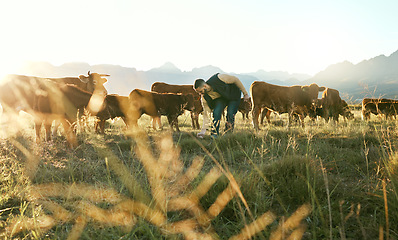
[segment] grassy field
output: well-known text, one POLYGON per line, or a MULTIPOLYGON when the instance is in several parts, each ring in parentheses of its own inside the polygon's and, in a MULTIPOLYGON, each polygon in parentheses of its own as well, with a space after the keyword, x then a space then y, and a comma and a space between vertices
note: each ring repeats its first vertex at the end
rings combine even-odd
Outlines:
POLYGON ((182 133, 170 133, 166 121, 162 132, 150 129, 150 119, 144 116, 140 120, 141 132, 127 132, 120 120, 108 123, 105 135, 95 134, 91 127, 78 131, 79 146, 75 149, 68 149, 65 138, 59 135, 53 142, 36 144, 31 122, 23 122, 20 130, 9 125, 2 125, 0 148, 1 189, 0 202, 0 238, 9 239, 240 239, 398 239, 398 172, 398 159, 397 146, 398 127, 396 121, 384 121, 375 117, 364 123, 356 110, 355 119, 337 124, 306 120, 305 129, 296 124, 286 127, 286 119, 273 116, 273 124, 264 126, 256 134, 248 120, 244 121, 238 112, 235 132, 212 141, 208 136, 202 140, 195 137, 197 132, 191 129, 188 114, 179 117, 182 133))

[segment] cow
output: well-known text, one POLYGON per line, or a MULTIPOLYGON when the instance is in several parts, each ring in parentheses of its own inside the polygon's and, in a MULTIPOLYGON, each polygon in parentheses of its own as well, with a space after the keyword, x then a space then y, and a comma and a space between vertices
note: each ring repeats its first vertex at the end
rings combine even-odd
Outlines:
MULTIPOLYGON (((102 98, 108 93, 104 85, 107 81, 107 79, 103 77, 110 76, 107 74, 92 73, 91 74, 89 70, 87 76, 81 75, 78 77, 73 77, 51 78, 45 78, 30 76, 19 75, 13 74, 6 76, 5 81, 8 82, 12 82, 21 80, 22 82, 30 81, 27 79, 34 80, 36 84, 40 82, 42 83, 49 80, 57 84, 53 85, 54 87, 63 85, 70 84, 74 85, 80 89, 94 94, 100 98, 102 98)), ((55 136, 59 125, 57 121, 53 129, 52 135, 55 136)), ((84 109, 79 109, 79 115, 83 115, 84 109)))
POLYGON ((43 123, 45 127, 46 133, 45 139, 48 140, 52 121, 59 120, 64 127, 67 139, 71 147, 75 147, 77 144, 76 137, 71 130, 71 124, 77 120, 77 113, 88 106, 88 110, 95 109, 90 107, 91 93, 82 90, 74 85, 66 84, 62 84, 43 78, 23 76, 18 76, 0 86, 0 100, 3 107, 7 112, 18 112, 22 110, 33 116, 35 124, 36 136, 36 142, 41 142, 40 130, 43 123))
POLYGON ((326 87, 320 87, 314 83, 308 86, 293 86, 289 87, 285 86, 279 86, 260 81, 256 81, 251 84, 250 89, 252 100, 252 109, 253 123, 255 130, 259 130, 258 118, 262 109, 267 108, 280 113, 289 113, 289 122, 292 115, 297 114, 300 118, 302 127, 304 127, 304 118, 313 108, 313 103, 315 99, 317 99, 319 91, 323 91, 326 87))
POLYGON ((95 130, 103 134, 104 133, 105 121, 109 119, 112 119, 120 116, 127 125, 126 115, 128 111, 130 103, 129 100, 130 99, 126 96, 120 96, 116 94, 110 94, 105 96, 104 102, 103 109, 96 114, 96 116, 98 119, 95 124, 95 130))
POLYGON ((242 97, 240 103, 238 107, 238 111, 242 113, 243 120, 244 119, 249 119, 249 114, 251 110, 252 106, 251 101, 251 97, 249 101, 245 101, 242 97))
MULTIPOLYGON (((74 85, 83 90, 94 94, 100 98, 103 98, 107 93, 107 91, 104 85, 107 81, 107 79, 103 77, 111 76, 107 74, 91 73, 92 72, 88 71, 88 76, 80 75, 77 77, 70 77, 52 78, 48 78, 48 79, 58 83, 65 84, 70 84, 74 85)), ((58 124, 56 123, 53 129, 53 131, 52 135, 55 136, 58 128, 58 124)), ((82 110, 78 112, 81 117, 84 113, 84 110, 82 110)))
POLYGON ((159 93, 172 93, 179 94, 177 93, 184 94, 192 94, 194 98, 194 103, 193 101, 194 108, 189 112, 191 112, 191 116, 192 124, 193 129, 200 129, 199 120, 199 114, 203 112, 203 108, 201 102, 201 96, 194 90, 193 85, 174 85, 161 82, 154 82, 151 87, 151 91, 159 93))
POLYGON ((381 98, 380 99, 372 98, 364 98, 362 101, 362 120, 369 120, 370 118, 370 113, 372 113, 376 115, 380 114, 384 115, 384 116, 386 120, 390 117, 394 116, 394 118, 397 114, 398 108, 398 102, 397 100, 381 98))
POLYGON ((338 122, 339 118, 340 114, 341 115, 345 118, 352 118, 353 115, 350 111, 348 105, 345 101, 340 98, 339 91, 335 89, 330 88, 326 88, 323 93, 321 99, 317 101, 317 108, 321 108, 321 110, 317 110, 317 114, 320 114, 327 122, 331 119, 336 122, 338 122))
POLYGON ((192 111, 194 107, 193 104, 193 95, 191 94, 186 95, 169 93, 162 93, 150 92, 143 90, 138 89, 134 89, 129 95, 130 106, 127 117, 128 125, 133 127, 137 127, 139 125, 137 123, 142 114, 146 114, 150 116, 154 119, 153 123, 153 127, 156 128, 156 124, 160 126, 160 117, 163 115, 167 116, 168 121, 170 125, 172 131, 174 131, 173 127, 175 127, 177 132, 181 131, 180 130, 178 124, 178 116, 182 114, 185 110, 192 111))

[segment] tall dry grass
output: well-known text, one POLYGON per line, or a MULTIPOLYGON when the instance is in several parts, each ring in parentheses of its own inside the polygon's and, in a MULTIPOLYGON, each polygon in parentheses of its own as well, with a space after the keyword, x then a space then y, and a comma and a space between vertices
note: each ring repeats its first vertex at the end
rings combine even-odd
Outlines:
POLYGON ((181 118, 182 134, 148 130, 149 120, 144 118, 139 122, 145 131, 127 132, 119 122, 109 123, 105 137, 95 134, 89 129, 78 131, 79 147, 73 150, 65 149, 66 138, 59 136, 54 142, 37 144, 32 141, 33 132, 26 128, 1 140, 1 174, 0 229, 2 238, 73 239, 112 238, 133 239, 183 238, 188 239, 331 239, 394 239, 398 236, 393 223, 398 221, 396 185, 397 181, 396 122, 373 119, 369 122, 354 120, 333 125, 319 121, 315 122, 307 121, 304 129, 294 125, 289 128, 284 126, 284 119, 273 118, 282 124, 266 126, 258 133, 253 132, 249 122, 241 120, 239 115, 235 133, 226 135, 213 142, 209 137, 201 140, 195 138, 189 124, 181 118))

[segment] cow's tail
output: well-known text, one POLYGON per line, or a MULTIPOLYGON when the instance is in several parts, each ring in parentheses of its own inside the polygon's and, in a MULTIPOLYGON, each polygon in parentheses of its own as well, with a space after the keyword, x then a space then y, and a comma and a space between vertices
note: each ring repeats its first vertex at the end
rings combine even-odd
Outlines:
POLYGON ((250 91, 251 101, 251 110, 253 110, 254 106, 254 102, 253 91, 253 87, 255 83, 254 81, 250 86, 249 93, 250 91))

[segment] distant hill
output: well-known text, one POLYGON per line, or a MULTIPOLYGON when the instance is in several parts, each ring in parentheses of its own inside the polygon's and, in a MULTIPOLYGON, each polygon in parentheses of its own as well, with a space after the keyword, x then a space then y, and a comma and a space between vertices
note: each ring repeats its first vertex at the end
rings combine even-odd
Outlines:
POLYGON ((373 97, 398 98, 398 50, 389 56, 381 55, 361 62, 355 65, 347 61, 331 65, 323 71, 320 72, 313 77, 304 82, 309 83, 314 82, 320 85, 337 89, 344 95, 348 95, 352 100, 359 99, 366 97, 373 97))

